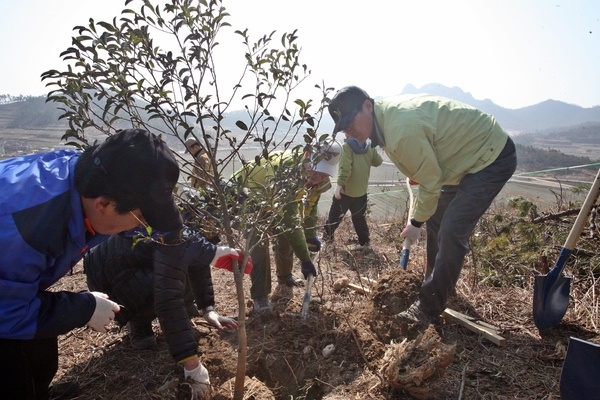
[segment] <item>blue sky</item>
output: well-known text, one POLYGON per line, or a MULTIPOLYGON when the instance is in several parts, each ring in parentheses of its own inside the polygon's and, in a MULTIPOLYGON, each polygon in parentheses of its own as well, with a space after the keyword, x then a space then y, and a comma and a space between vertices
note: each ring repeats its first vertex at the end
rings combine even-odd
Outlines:
MULTIPOLYGON (((373 0, 358 3, 345 0, 307 0, 294 2, 277 0, 223 0, 231 16, 230 21, 235 29, 248 28, 254 39, 274 30, 280 33, 298 30, 303 62, 312 70, 312 83, 322 82, 337 88, 351 84, 361 86, 373 96, 386 96, 401 92, 405 85, 412 84, 418 87, 428 83, 440 83, 450 87, 457 86, 479 99, 488 98, 502 107, 518 108, 553 99, 588 107, 600 104, 600 0, 418 0, 373 0)), ((125 0, 30 0, 26 1, 2 0, 0 4, 0 94, 44 95, 47 91, 40 79, 40 74, 49 69, 64 67, 58 54, 71 45, 72 27, 86 24, 90 16, 98 21, 112 19, 124 8, 125 0)), ((236 54, 237 44, 223 39, 223 47, 230 54, 236 54)), ((139 9, 139 0, 135 0, 129 7, 139 9)), ((227 65, 235 67, 236 60, 227 65)))

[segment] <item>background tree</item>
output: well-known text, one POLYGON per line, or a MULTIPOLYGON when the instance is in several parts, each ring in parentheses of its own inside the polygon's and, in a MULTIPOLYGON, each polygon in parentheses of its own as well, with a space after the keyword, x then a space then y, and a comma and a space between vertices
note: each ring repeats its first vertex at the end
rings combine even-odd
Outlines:
MULTIPOLYGON (((265 198, 252 200, 254 212, 234 213, 231 206, 237 206, 225 182, 233 170, 247 161, 241 151, 250 145, 257 148, 252 157, 264 156, 277 149, 311 150, 317 143, 326 139, 326 135, 318 137, 317 132, 330 89, 322 85, 314 85, 322 99, 316 106, 311 100, 293 99, 293 91, 311 75, 306 65, 301 64, 296 32, 285 33, 278 37, 272 32, 252 42, 246 28, 233 31, 246 47, 239 57, 239 77, 233 86, 222 85, 223 75, 218 73, 220 42, 218 38, 231 27, 227 20, 228 14, 221 0, 172 0, 166 3, 143 0, 138 12, 128 7, 110 22, 89 20, 88 25, 75 27, 72 45, 60 55, 67 64, 65 71, 49 70, 41 76, 51 89, 46 100, 59 103, 63 114, 59 117, 68 121, 69 127, 62 139, 75 146, 86 147, 94 143, 93 133, 111 134, 123 128, 142 128, 161 135, 171 147, 181 146, 188 137, 195 137, 206 148, 215 173, 210 184, 212 196, 211 213, 202 212, 194 196, 180 196, 181 205, 192 214, 187 216, 190 224, 205 225, 209 216, 231 246, 243 248, 246 255, 251 235, 261 235, 277 222, 279 205, 292 201, 297 178, 283 175, 277 185, 284 190, 267 190, 265 198), (237 121, 235 131, 225 126, 226 113, 235 100, 244 103, 245 119, 237 121), (233 225, 249 229, 244 236, 238 234, 233 225)), ((234 268, 234 278, 238 295, 240 356, 238 362, 234 398, 242 399, 246 355, 245 308, 242 273, 239 268, 234 268)), ((180 155, 183 177, 178 194, 189 193, 190 161, 180 155)), ((228 70, 238 66, 229 64, 228 70)))

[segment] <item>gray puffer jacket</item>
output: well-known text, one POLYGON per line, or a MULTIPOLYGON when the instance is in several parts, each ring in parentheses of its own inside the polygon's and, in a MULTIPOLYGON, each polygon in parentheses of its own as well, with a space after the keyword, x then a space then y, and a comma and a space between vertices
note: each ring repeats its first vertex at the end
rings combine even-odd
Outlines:
POLYGON ((115 318, 119 324, 124 325, 131 320, 151 320, 158 317, 171 354, 177 362, 198 353, 190 319, 190 313, 198 310, 193 305, 194 299, 199 310, 214 305, 214 293, 211 276, 210 265, 217 247, 198 234, 182 244, 167 246, 157 244, 139 243, 133 246, 133 238, 122 234, 113 236, 87 253, 84 258, 84 269, 89 289, 106 293, 114 301, 123 306, 115 318))

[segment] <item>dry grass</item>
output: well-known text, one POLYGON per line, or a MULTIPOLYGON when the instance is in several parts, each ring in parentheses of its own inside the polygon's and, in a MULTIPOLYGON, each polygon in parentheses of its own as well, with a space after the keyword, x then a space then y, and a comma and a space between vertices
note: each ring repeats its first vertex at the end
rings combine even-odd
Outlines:
MULTIPOLYGON (((387 275, 403 273, 398 268, 400 241, 399 234, 400 220, 370 219, 374 249, 372 253, 347 252, 346 246, 356 241, 350 221, 344 221, 336 234, 335 245, 321 252, 319 267, 321 274, 314 287, 309 319, 305 321, 299 318, 303 288, 294 288, 275 302, 276 316, 265 319, 247 315, 247 328, 249 345, 247 375, 260 382, 278 399, 342 399, 359 398, 379 400, 410 398, 408 394, 382 383, 380 369, 383 356, 390 342, 379 335, 382 328, 394 327, 394 320, 373 321, 367 311, 372 304, 371 298, 348 289, 333 292, 333 283, 344 276, 357 285, 374 288, 364 277, 378 282, 387 275), (337 347, 331 357, 325 359, 320 352, 329 343, 337 347)), ((442 376, 437 377, 423 392, 431 399, 558 399, 561 369, 570 336, 600 343, 598 328, 597 258, 578 256, 568 271, 577 272, 573 279, 569 308, 561 324, 543 333, 538 331, 532 320, 532 301, 534 269, 530 264, 499 269, 493 279, 486 279, 484 272, 490 270, 490 265, 518 264, 520 254, 507 254, 505 260, 496 253, 489 253, 480 245, 468 258, 449 307, 497 326, 507 343, 505 347, 499 347, 459 325, 444 321, 436 328, 443 342, 456 348, 456 355, 442 376), (525 276, 515 277, 513 271, 525 271, 525 276)), ((130 347, 126 331, 114 327, 108 335, 99 334, 84 328, 78 329, 60 338, 60 370, 56 380, 78 380, 83 390, 80 399, 104 399, 185 398, 182 371, 169 356, 159 325, 154 321, 160 348, 155 352, 138 352, 130 347)), ((210 372, 216 400, 231 399, 231 379, 235 374, 237 336, 234 332, 219 333, 206 326, 201 319, 194 319, 202 357, 210 372)), ((231 292, 232 276, 225 271, 215 270, 213 276, 219 312, 226 315, 237 315, 235 294, 231 292)), ((59 282, 58 289, 77 290, 86 288, 82 270, 77 269, 59 282)), ((410 272, 420 276, 424 267, 424 243, 419 243, 411 251, 410 272)), ((560 250, 561 233, 554 232, 554 241, 537 250, 544 251, 552 263, 560 250)), ((596 249, 598 239, 587 234, 579 243, 583 249, 596 249)), ((559 231, 569 227, 569 221, 562 221, 559 231)), ((248 300, 249 281, 245 280, 245 289, 248 300)), ((515 221, 504 220, 508 226, 515 221)))

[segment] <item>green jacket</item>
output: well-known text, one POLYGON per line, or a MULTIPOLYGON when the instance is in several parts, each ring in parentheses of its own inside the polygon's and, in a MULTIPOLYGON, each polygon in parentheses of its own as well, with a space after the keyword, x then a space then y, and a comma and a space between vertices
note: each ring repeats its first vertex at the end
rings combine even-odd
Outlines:
POLYGON ((342 145, 342 153, 338 167, 337 185, 343 187, 343 193, 350 197, 360 197, 367 194, 371 167, 377 167, 381 165, 383 161, 381 155, 377 152, 376 148, 370 148, 365 154, 358 154, 353 151, 346 141, 342 145))
POLYGON ((306 242, 306 238, 317 237, 318 203, 320 195, 331 188, 330 179, 326 179, 314 187, 306 188, 303 176, 304 170, 302 166, 303 156, 289 152, 276 152, 269 155, 269 160, 261 158, 259 166, 254 162, 249 163, 234 173, 234 177, 238 182, 242 182, 245 187, 252 191, 262 191, 264 195, 269 190, 280 191, 277 176, 299 176, 295 189, 294 199, 283 206, 282 212, 283 216, 281 226, 277 229, 283 232, 297 258, 301 261, 310 261, 310 254, 306 242))
POLYGON ((419 193, 414 215, 415 220, 422 222, 427 221, 435 212, 442 185, 457 185, 466 174, 478 172, 493 162, 505 146, 508 136, 492 116, 465 104, 438 96, 424 95, 396 96, 374 102, 377 125, 373 134, 377 135, 379 129, 385 143, 380 144, 390 159, 402 173, 419 183, 419 193))

